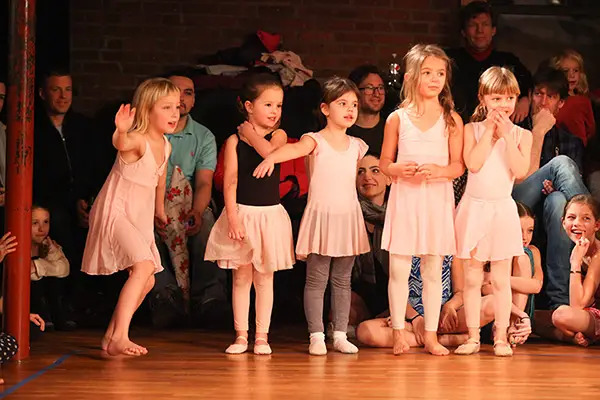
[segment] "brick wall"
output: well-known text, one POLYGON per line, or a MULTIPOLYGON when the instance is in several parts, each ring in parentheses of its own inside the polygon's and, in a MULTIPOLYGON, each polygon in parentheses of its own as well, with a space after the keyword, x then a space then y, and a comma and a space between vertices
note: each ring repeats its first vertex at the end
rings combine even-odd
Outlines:
POLYGON ((220 49, 240 45, 246 34, 261 29, 282 34, 285 48, 298 53, 306 66, 314 70, 317 77, 324 77, 335 73, 346 75, 353 66, 366 62, 375 63, 385 68, 393 53, 404 54, 411 43, 430 42, 454 45, 458 39, 456 32, 456 16, 460 1, 454 0, 79 0, 70 2, 71 28, 71 67, 77 89, 76 107, 80 110, 94 113, 104 102, 129 96, 137 83, 149 75, 163 72, 173 66, 195 62, 199 56, 213 53, 220 49))

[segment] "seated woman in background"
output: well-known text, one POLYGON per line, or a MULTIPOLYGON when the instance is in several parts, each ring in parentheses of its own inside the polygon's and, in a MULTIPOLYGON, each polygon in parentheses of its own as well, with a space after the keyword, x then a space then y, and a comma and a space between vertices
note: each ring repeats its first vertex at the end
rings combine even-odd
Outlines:
POLYGON ((391 179, 382 173, 379 167, 379 159, 376 155, 369 153, 359 161, 356 184, 360 203, 371 247, 371 252, 360 255, 356 258, 352 274, 352 292, 349 325, 354 328, 361 322, 387 312, 388 308, 388 297, 387 292, 389 268, 389 253, 381 248, 381 238, 386 208, 387 190, 391 184, 391 179))

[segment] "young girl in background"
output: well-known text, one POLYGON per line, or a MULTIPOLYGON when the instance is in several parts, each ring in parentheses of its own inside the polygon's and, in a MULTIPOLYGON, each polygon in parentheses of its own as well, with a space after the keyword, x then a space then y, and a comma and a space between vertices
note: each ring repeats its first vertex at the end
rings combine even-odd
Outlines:
POLYGON ((129 326, 133 315, 154 285, 154 274, 163 270, 154 237, 154 220, 161 224, 167 223, 164 207, 166 179, 166 165, 170 152, 170 145, 163 133, 175 131, 179 117, 180 94, 178 88, 167 79, 155 78, 144 81, 135 91, 132 108, 129 104, 119 108, 115 118, 116 129, 112 137, 113 144, 118 151, 117 157, 109 175, 93 205, 89 219, 89 230, 82 263, 82 271, 92 275, 106 275, 127 269, 130 275, 121 291, 118 302, 102 342, 102 347, 110 355, 121 354, 135 356, 147 354, 147 349, 129 340, 129 326))
POLYGON ((322 131, 304 134, 298 143, 286 145, 269 155, 255 170, 254 177, 261 178, 272 173, 275 164, 292 159, 310 155, 309 162, 311 175, 307 205, 302 218, 296 250, 297 258, 307 260, 307 272, 304 296, 304 305, 310 336, 309 354, 322 355, 327 354, 323 322, 323 301, 325 289, 331 278, 331 299, 334 330, 333 334, 334 350, 344 353, 356 353, 359 349, 347 340, 346 334, 351 300, 351 274, 355 256, 370 251, 364 222, 355 187, 357 164, 369 147, 361 140, 347 135, 346 130, 355 123, 357 117, 359 92, 355 84, 346 79, 335 77, 325 82, 323 89, 323 100, 320 109, 327 119, 327 125, 322 131))
POLYGON ((225 208, 211 231, 205 255, 206 260, 216 260, 221 268, 233 268, 233 310, 236 341, 226 349, 226 353, 237 354, 245 352, 248 346, 248 320, 250 301, 250 290, 253 284, 256 292, 256 335, 253 349, 255 354, 271 354, 268 338, 273 301, 273 271, 291 269, 294 263, 292 230, 290 218, 280 202, 279 189, 280 176, 279 165, 271 176, 256 180, 252 175, 256 167, 271 153, 286 143, 287 137, 283 130, 278 128, 283 100, 283 89, 279 80, 271 74, 261 73, 251 77, 244 86, 240 98, 240 107, 247 120, 240 127, 238 134, 231 135, 225 143, 224 182, 224 192, 225 208))
POLYGON ((511 195, 514 180, 523 177, 528 172, 532 139, 531 133, 513 124, 509 117, 514 111, 519 91, 518 83, 512 72, 503 67, 491 67, 480 76, 478 96, 480 103, 477 107, 470 123, 465 126, 464 145, 464 160, 469 172, 465 193, 457 209, 455 222, 457 239, 457 257, 466 260, 464 268, 465 274, 464 302, 469 339, 455 350, 455 354, 472 354, 480 351, 480 331, 481 289, 485 263, 489 261, 494 300, 495 327, 494 352, 496 356, 512 356, 512 349, 507 340, 507 330, 509 326, 512 303, 511 288, 511 265, 513 257, 523 255, 523 244, 517 207, 511 195))
POLYGON ((60 245, 49 237, 50 223, 50 215, 48 209, 34 204, 32 210, 31 276, 31 311, 44 315, 49 328, 54 326, 59 330, 73 330, 76 326, 75 322, 68 318, 68 311, 63 300, 66 295, 65 278, 69 275, 70 269, 69 263, 60 245), (48 309, 44 308, 44 298, 47 305, 48 309))
POLYGON ((570 281, 569 292, 570 304, 558 307, 551 315, 551 324, 542 317, 548 314, 541 312, 536 313, 536 323, 538 319, 541 330, 536 328, 536 332, 544 336, 563 341, 569 341, 582 346, 586 346, 600 339, 600 240, 597 239, 596 234, 600 228, 600 205, 589 195, 577 195, 567 203, 563 218, 563 227, 569 237, 575 244, 570 257, 570 281))
POLYGON ((588 140, 595 135, 596 127, 591 101, 589 95, 589 88, 585 71, 583 57, 576 50, 567 49, 552 59, 552 63, 554 67, 564 72, 569 83, 569 96, 565 101, 556 118, 556 123, 565 128, 571 133, 582 139, 584 145, 587 145, 588 140))
POLYGON ((531 333, 533 322, 535 307, 534 298, 541 290, 543 282, 543 273, 541 265, 541 255, 539 249, 535 246, 531 244, 534 230, 535 221, 533 212, 524 204, 517 202, 517 209, 520 221, 524 254, 513 258, 512 265, 512 272, 510 280, 510 284, 512 292, 512 321, 508 330, 508 338, 511 345, 523 344, 531 333))
POLYGON ((392 324, 394 331, 394 354, 400 354, 410 349, 404 335, 409 274, 411 270, 412 256, 420 256, 422 261, 420 269, 423 282, 423 300, 425 316, 425 350, 435 355, 447 355, 449 351, 438 342, 437 333, 442 297, 442 268, 443 256, 455 254, 453 179, 462 175, 464 168, 462 161, 463 133, 462 121, 453 109, 454 105, 449 87, 450 61, 442 49, 434 45, 416 45, 405 56, 406 70, 402 92, 404 99, 398 110, 391 114, 386 123, 380 165, 383 172, 393 178, 387 210, 382 240, 382 248, 390 252, 390 276, 388 289, 392 324))

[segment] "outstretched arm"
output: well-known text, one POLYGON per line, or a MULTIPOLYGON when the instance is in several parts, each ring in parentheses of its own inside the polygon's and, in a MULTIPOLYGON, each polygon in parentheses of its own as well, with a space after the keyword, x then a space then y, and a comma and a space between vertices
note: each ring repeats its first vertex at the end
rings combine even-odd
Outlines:
POLYGON ((261 178, 267 175, 271 175, 274 169, 274 164, 275 164, 306 156, 313 152, 317 145, 314 139, 308 135, 304 135, 297 143, 289 143, 284 145, 268 155, 262 163, 258 165, 253 174, 254 177, 261 178))

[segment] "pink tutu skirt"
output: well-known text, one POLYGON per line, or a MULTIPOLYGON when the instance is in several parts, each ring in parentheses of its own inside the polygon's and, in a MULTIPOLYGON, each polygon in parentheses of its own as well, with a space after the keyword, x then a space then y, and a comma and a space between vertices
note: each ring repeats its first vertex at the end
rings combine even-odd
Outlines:
POLYGON ((513 199, 509 197, 504 199, 492 200, 474 198, 465 193, 462 198, 457 208, 455 223, 457 246, 457 257, 463 259, 474 258, 481 262, 507 260, 524 254, 522 242, 522 236, 520 222, 516 205, 513 199))
POLYGON ((229 225, 225 209, 221 214, 211 231, 205 254, 205 260, 216 261, 221 268, 228 269, 235 269, 243 265, 252 264, 257 271, 264 273, 293 268, 295 262, 291 224, 290 218, 282 205, 264 206, 258 206, 238 205, 238 217, 246 235, 242 241, 229 239, 229 225))

